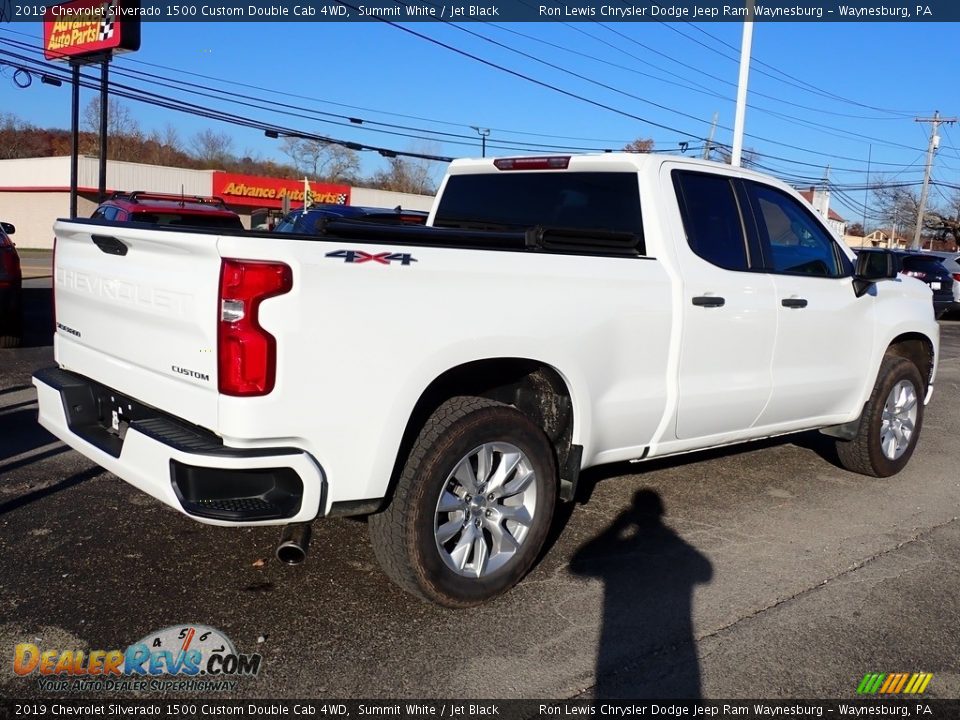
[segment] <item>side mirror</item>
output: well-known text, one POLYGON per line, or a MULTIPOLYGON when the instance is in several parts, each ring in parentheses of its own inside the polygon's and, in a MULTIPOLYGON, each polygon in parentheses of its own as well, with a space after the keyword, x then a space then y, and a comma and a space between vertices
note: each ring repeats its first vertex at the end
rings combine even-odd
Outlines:
POLYGON ((861 252, 857 257, 853 285, 857 297, 864 295, 874 283, 880 280, 896 278, 901 267, 897 257, 893 253, 885 252, 861 252))
POLYGON ((0 222, 0 226, 5 233, 9 235, 15 234, 16 230, 14 225, 12 223, 4 222, 0 222))

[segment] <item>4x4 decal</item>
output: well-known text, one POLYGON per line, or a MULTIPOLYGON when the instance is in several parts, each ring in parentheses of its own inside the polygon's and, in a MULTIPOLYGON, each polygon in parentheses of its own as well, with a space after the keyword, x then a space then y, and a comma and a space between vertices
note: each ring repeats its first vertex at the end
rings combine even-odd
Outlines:
POLYGON ((399 262, 400 265, 409 265, 417 260, 411 255, 407 253, 394 253, 384 252, 373 254, 357 250, 338 250, 327 253, 325 257, 332 258, 341 258, 347 263, 354 263, 359 264, 373 261, 378 264, 389 265, 394 262, 399 262))

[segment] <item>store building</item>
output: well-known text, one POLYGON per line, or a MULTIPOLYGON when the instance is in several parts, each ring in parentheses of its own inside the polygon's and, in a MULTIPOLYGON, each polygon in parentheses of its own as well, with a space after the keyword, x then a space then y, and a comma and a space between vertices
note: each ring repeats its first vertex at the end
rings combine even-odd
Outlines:
MULTIPOLYGON (((196 170, 108 160, 106 185, 108 192, 137 190, 188 196, 221 197, 243 220, 245 227, 250 227, 252 212, 265 208, 277 210, 302 206, 304 197, 304 179, 285 179, 228 173, 218 170, 196 170)), ((55 219, 69 216, 70 180, 70 156, 0 160, 0 219, 16 226, 16 243, 23 248, 51 248, 53 239, 52 227, 55 219)), ((326 183, 309 182, 314 201, 377 207, 397 207, 413 210, 430 210, 434 197, 326 183)), ((81 156, 78 168, 78 217, 89 218, 98 205, 99 160, 95 157, 81 156)))

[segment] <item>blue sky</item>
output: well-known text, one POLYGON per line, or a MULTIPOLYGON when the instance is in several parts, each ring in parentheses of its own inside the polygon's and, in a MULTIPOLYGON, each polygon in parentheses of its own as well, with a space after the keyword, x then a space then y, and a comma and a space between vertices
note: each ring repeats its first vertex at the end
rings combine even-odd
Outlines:
MULTIPOLYGON (((489 128, 488 154, 516 154, 524 142, 560 149, 578 147, 618 149, 636 137, 654 138, 657 150, 676 151, 682 141, 701 148, 714 112, 719 114, 718 142, 731 143, 742 24, 734 22, 698 24, 678 23, 414 23, 399 28, 380 23, 144 23, 141 52, 116 58, 112 78, 144 89, 317 134, 384 147, 453 156, 480 155, 480 137, 470 126, 489 128), (242 94, 257 107, 241 107, 120 76, 122 72, 148 72, 242 94), (556 88, 545 87, 436 44, 444 44, 556 88), (278 103, 302 106, 308 118, 277 115, 278 103), (311 110, 364 119, 362 126, 311 110), (375 126, 374 122, 407 126, 413 130, 375 126)), ((758 152, 762 166, 799 185, 817 180, 830 165, 830 179, 844 190, 832 206, 850 221, 862 220, 864 193, 869 153, 871 181, 881 174, 906 182, 921 181, 929 125, 914 122, 914 116, 960 115, 960 53, 956 53, 957 24, 779 22, 755 24, 745 146, 758 152)), ((206 127, 231 131, 236 152, 279 157, 278 143, 259 132, 126 101, 145 130, 174 124, 184 139, 206 127)), ((21 91, 6 77, 0 77, 3 106, 38 126, 69 126, 69 89, 35 84, 21 91)), ((960 186, 960 126, 944 129, 933 177, 960 186)), ((40 23, 0 25, 0 39, 40 44, 40 23)), ((955 192, 949 188, 932 188, 930 201, 941 204, 955 192)), ((364 171, 371 172, 383 162, 376 153, 364 153, 364 171)), ((82 104, 95 95, 85 89, 82 104)))

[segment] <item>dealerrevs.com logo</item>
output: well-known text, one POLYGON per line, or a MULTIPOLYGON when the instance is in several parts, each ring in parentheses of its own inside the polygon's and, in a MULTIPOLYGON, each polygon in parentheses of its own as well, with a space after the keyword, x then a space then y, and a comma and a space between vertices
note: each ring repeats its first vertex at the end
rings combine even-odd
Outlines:
POLYGON ((230 639, 220 631, 205 625, 185 624, 166 628, 150 634, 122 650, 86 650, 66 648, 45 648, 33 643, 20 643, 14 647, 13 668, 15 674, 22 677, 37 677, 39 690, 68 692, 85 691, 181 691, 188 692, 233 691, 238 683, 237 678, 257 676, 262 655, 239 653, 230 639))

